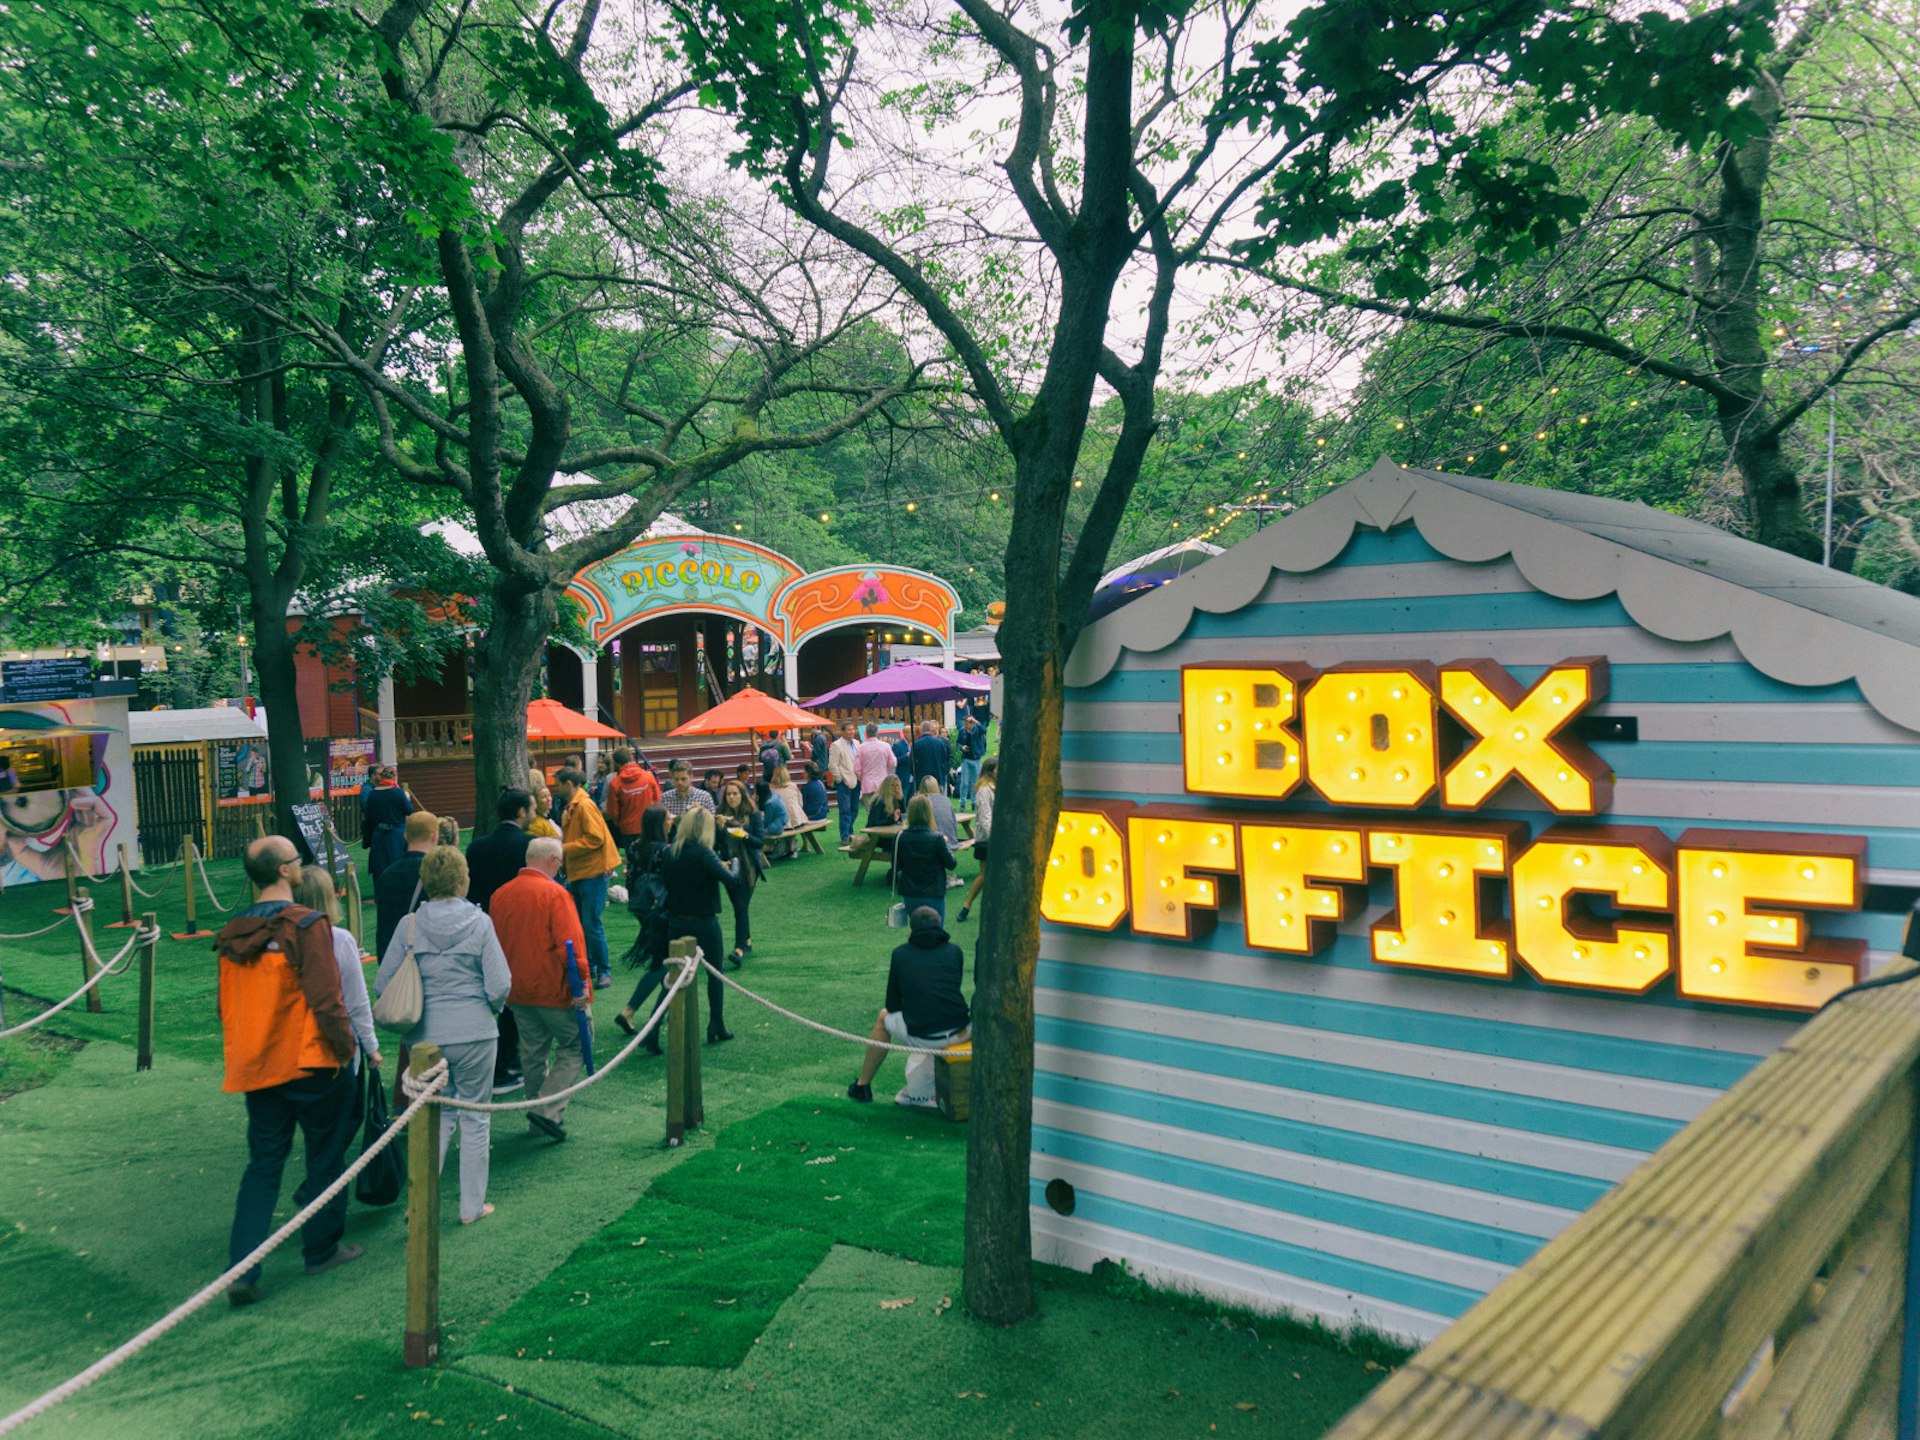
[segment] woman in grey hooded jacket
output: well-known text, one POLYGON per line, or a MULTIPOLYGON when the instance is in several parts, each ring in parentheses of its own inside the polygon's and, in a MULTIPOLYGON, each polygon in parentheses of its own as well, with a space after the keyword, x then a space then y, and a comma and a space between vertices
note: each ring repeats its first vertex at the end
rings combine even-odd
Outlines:
MULTIPOLYGON (((392 936, 375 978, 376 993, 383 992, 411 947, 422 979, 423 1007, 420 1021, 404 1038, 408 1044, 431 1043, 439 1047, 449 1066, 448 1094, 455 1099, 490 1100, 498 1039, 497 1016, 512 989, 511 973, 488 916, 465 899, 469 878, 465 858, 456 848, 441 845, 422 860, 420 880, 424 901, 392 936)), ((461 1137, 460 1195, 462 1223, 470 1224, 494 1212, 485 1199, 489 1175, 490 1115, 485 1111, 441 1109, 440 1160, 443 1166, 457 1119, 461 1137)))

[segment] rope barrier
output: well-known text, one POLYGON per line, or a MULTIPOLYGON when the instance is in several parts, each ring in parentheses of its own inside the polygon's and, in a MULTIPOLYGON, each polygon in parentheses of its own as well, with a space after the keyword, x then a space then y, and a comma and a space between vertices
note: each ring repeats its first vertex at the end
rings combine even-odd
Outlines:
POLYGON ((108 976, 122 973, 131 962, 131 954, 139 945, 157 943, 161 933, 157 927, 152 930, 138 928, 111 960, 102 962, 87 938, 88 958, 98 967, 93 975, 78 989, 56 1004, 19 1024, 0 1031, 0 1039, 7 1038, 38 1026, 78 1001, 108 976))
MULTIPOLYGON (((0 935, 0 941, 13 941, 33 939, 46 934, 68 923, 69 916, 61 916, 46 926, 38 930, 15 935, 11 934, 0 935)), ((90 899, 86 902, 87 908, 91 908, 92 904, 90 899)), ((77 900, 75 909, 79 908, 77 900)))
MULTIPOLYGON (((520 1101, 508 1102, 480 1102, 445 1097, 435 1103, 445 1108, 492 1113, 530 1110, 547 1106, 583 1091, 611 1073, 657 1028, 666 1015, 667 1003, 698 974, 698 965, 683 965, 680 974, 668 988, 656 1010, 628 1041, 621 1050, 591 1075, 560 1091, 520 1101)), ((415 1095, 417 1082, 403 1072, 401 1079, 402 1090, 410 1096, 415 1095)))
POLYGON ((229 913, 236 907, 223 905, 214 893, 207 875, 204 862, 197 867, 202 886, 207 896, 209 903, 218 911, 224 914, 229 913))
POLYGON ((701 958, 701 963, 708 971, 743 996, 794 1022, 823 1034, 868 1047, 874 1047, 899 1054, 938 1054, 938 1048, 924 1045, 903 1045, 887 1041, 877 1041, 872 1038, 837 1029, 791 1011, 748 989, 719 968, 701 958))
POLYGON ((255 1265, 260 1263, 350 1184, 386 1146, 405 1133, 407 1123, 447 1082, 448 1070, 444 1060, 418 1080, 422 1093, 391 1122, 385 1133, 344 1170, 340 1177, 268 1239, 175 1309, 61 1385, 0 1420, 0 1437, 12 1432, 80 1392, 159 1339, 218 1296, 255 1265))

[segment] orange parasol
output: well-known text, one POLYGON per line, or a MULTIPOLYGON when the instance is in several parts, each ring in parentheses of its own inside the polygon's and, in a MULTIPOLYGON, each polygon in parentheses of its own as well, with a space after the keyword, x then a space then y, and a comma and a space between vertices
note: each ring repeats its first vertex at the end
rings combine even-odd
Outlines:
POLYGON ((592 719, 553 700, 544 698, 531 701, 527 709, 527 736, 530 741, 593 739, 620 740, 626 738, 621 731, 592 719))
POLYGON ((740 733, 759 730, 778 730, 801 726, 832 726, 832 721, 749 687, 669 732, 670 737, 695 735, 740 733))

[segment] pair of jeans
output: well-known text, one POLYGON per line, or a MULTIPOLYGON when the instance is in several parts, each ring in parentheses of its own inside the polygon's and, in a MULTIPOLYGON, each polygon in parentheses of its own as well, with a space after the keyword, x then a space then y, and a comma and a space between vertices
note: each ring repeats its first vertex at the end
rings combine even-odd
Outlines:
POLYGON ((568 888, 574 899, 584 933, 591 972, 597 984, 610 974, 610 961, 603 920, 609 890, 609 875, 604 875, 569 881, 568 888))
POLYGON ((936 897, 920 897, 910 896, 903 893, 900 897, 910 918, 914 910, 923 906, 935 910, 944 925, 945 909, 944 894, 936 897))
POLYGON ((963 804, 972 804, 975 789, 982 767, 982 760, 969 758, 961 761, 960 769, 959 798, 963 804))
POLYGON ((840 837, 840 843, 845 844, 851 839, 857 821, 860 796, 860 787, 836 784, 835 788, 840 837))
MULTIPOLYGON (((668 941, 690 937, 696 940, 705 959, 717 967, 723 963, 723 941, 717 916, 692 917, 670 916, 668 926, 668 941)), ((709 1012, 707 1020, 708 1036, 725 1029, 723 1019, 725 986, 721 980, 709 973, 707 980, 709 1012)))
MULTIPOLYGON (((303 1137, 307 1171, 293 1198, 302 1209, 340 1176, 345 1166, 344 1153, 356 1127, 350 1124, 353 1099, 360 1093, 354 1076, 346 1068, 308 1072, 300 1078, 246 1094, 248 1161, 239 1187, 230 1237, 229 1264, 237 1263, 268 1237, 296 1126, 303 1137)), ((344 1189, 301 1228, 302 1254, 309 1268, 331 1258, 344 1233, 349 1193, 344 1189)), ((262 1269, 256 1264, 238 1283, 257 1284, 262 1269)))

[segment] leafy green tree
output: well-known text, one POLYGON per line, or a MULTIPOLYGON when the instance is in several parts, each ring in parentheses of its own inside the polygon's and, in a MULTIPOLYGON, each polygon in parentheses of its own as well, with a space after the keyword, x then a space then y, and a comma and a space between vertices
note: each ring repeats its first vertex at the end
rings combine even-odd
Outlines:
POLYGON ((737 163, 764 177, 796 214, 891 274, 949 348, 1012 464, 1014 501, 1005 559, 1007 615, 999 636, 1006 696, 995 843, 979 953, 964 1287, 974 1315, 1007 1324, 1032 1310, 1028 1209, 1034 981, 1040 891, 1058 803, 1063 670, 1159 424, 1155 401, 1182 271, 1225 254, 1230 236, 1258 227, 1257 259, 1342 236, 1354 223, 1420 209, 1396 265, 1418 274, 1426 254, 1465 234, 1501 261, 1571 213, 1551 166, 1505 154, 1497 124, 1460 125, 1441 102, 1466 72, 1563 98, 1572 107, 1645 113, 1694 133, 1714 123, 1766 34, 1765 14, 1716 8, 1700 16, 1565 14, 1543 4, 1420 8, 1391 0, 1309 6, 1281 33, 1257 4, 1143 5, 1084 0, 1058 19, 969 0, 929 26, 829 0, 798 8, 755 0, 671 0, 679 46, 709 95, 737 116, 737 163), (1097 384, 1117 396, 1120 417, 1097 482, 1081 474, 1097 384), (1433 145, 1388 187, 1370 161, 1406 138, 1413 149, 1433 145), (911 143, 894 144, 893 114, 913 124, 911 143), (1124 284, 1128 321, 1112 325, 1124 284))
MULTIPOLYGON (((82 0, 61 7, 15 9, 0 36, 0 117, 10 162, 0 168, 0 267, 16 281, 0 288, 0 418, 6 438, 0 485, 9 513, 14 595, 62 595, 72 614, 100 613, 156 569, 213 603, 213 629, 230 630, 231 600, 244 603, 276 774, 305 774, 289 616, 299 595, 313 608, 343 538, 380 552, 375 494, 391 477, 354 435, 363 407, 330 358, 280 317, 294 295, 383 364, 406 304, 380 295, 403 277, 409 230, 389 197, 325 133, 360 133, 379 92, 339 87, 334 77, 367 42, 339 12, 303 13, 255 0, 203 0, 150 13, 82 0)), ((303 795, 285 787, 276 793, 276 826, 297 835, 288 807, 303 795)))
MULTIPOLYGON (((1920 73, 1911 0, 1842 6, 1821 0, 1782 23, 1778 47, 1750 51, 1751 81, 1731 106, 1671 109, 1671 97, 1619 104, 1637 74, 1624 72, 1582 106, 1544 83, 1521 90, 1493 128, 1507 176, 1552 162, 1557 182, 1534 230, 1499 248, 1481 244, 1481 210, 1525 193, 1491 181, 1438 207, 1418 194, 1424 158, 1404 180, 1398 158, 1381 157, 1341 194, 1366 217, 1335 253, 1311 254, 1263 242, 1241 256, 1264 277, 1341 315, 1368 314, 1406 323, 1420 339, 1393 349, 1419 435, 1393 447, 1394 454, 1473 453, 1481 471, 1519 465, 1538 483, 1558 483, 1575 455, 1598 453, 1594 421, 1605 411, 1609 436, 1644 435, 1655 413, 1676 427, 1630 470, 1653 484, 1649 499, 1686 506, 1787 551, 1820 560, 1823 542, 1802 477, 1823 464, 1827 396, 1854 413, 1856 435, 1877 404, 1912 392, 1914 368, 1896 346, 1919 321, 1911 95, 1920 73), (1421 405, 1471 374, 1471 404, 1438 416, 1421 405), (1730 506, 1714 503, 1722 467, 1736 480, 1730 506), (1683 465, 1692 502, 1671 493, 1672 463, 1683 465), (1487 381, 1504 367, 1518 383, 1510 393, 1487 381), (1715 437, 1710 458, 1694 421, 1703 418, 1715 437)), ((1417 119, 1444 138, 1489 101, 1482 86, 1464 84, 1440 95, 1417 119)), ((1847 493, 1841 522, 1863 519, 1872 495, 1847 493)), ((1839 561, 1852 555, 1843 532, 1839 561)))

